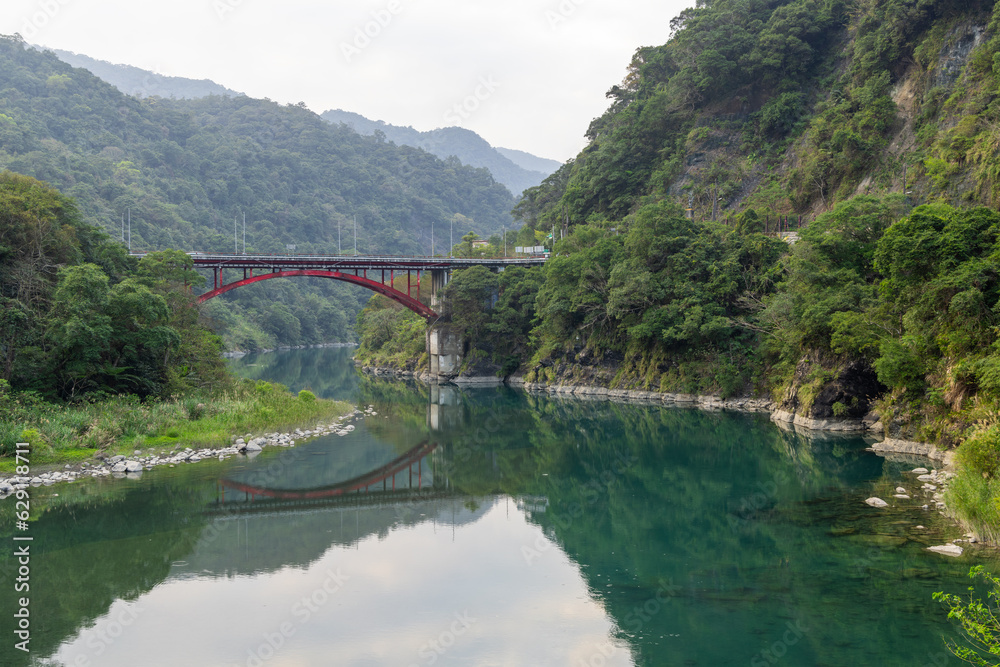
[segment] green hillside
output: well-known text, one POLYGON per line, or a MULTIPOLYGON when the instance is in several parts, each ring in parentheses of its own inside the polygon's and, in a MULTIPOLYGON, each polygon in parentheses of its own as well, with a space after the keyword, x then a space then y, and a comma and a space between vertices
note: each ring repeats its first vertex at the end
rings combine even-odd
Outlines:
MULTIPOLYGON (((336 253, 339 247, 353 252, 356 219, 358 252, 378 254, 430 254, 432 226, 443 229, 457 215, 464 216, 463 224, 484 237, 511 223, 512 195, 485 170, 464 167, 455 160, 443 161, 419 149, 397 146, 329 124, 300 105, 282 106, 267 100, 214 96, 193 100, 128 97, 83 69, 74 69, 53 55, 28 48, 16 37, 0 38, 0 168, 39 178, 74 198, 84 220, 120 238, 121 217, 130 212, 132 250, 184 249, 211 252, 234 251, 233 220, 247 216, 247 252, 286 252, 289 245, 300 253, 336 253)), ((369 294, 327 281, 315 280, 263 286, 238 291, 208 308, 230 346, 255 347, 351 339, 354 315, 369 294)))

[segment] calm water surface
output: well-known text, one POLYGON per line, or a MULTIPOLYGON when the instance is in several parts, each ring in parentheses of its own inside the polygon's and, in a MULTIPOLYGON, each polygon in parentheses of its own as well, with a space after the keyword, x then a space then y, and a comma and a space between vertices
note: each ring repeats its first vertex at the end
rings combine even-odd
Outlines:
POLYGON ((970 564, 997 565, 984 550, 954 560, 924 551, 959 532, 917 505, 876 511, 862 502, 873 493, 889 498, 896 486, 918 487, 909 471, 918 461, 889 462, 866 451, 860 439, 809 438, 779 429, 760 416, 542 397, 502 388, 463 390, 358 377, 350 361, 351 349, 278 352, 233 362, 239 372, 374 408, 349 436, 320 438, 288 450, 150 471, 135 479, 82 482, 33 490, 31 583, 32 649, 29 657, 13 649, 13 505, 0 505, 3 629, 0 665, 382 666, 821 665, 958 665, 943 649, 942 636, 952 631, 931 593, 965 590, 970 564))

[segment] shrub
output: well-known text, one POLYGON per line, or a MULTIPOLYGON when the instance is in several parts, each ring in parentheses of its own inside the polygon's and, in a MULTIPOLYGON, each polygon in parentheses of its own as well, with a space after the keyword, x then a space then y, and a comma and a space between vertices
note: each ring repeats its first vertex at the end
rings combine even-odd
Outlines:
POLYGON ((974 588, 969 586, 969 600, 963 600, 960 596, 938 592, 933 595, 934 600, 941 602, 949 607, 948 618, 958 619, 966 645, 961 645, 956 642, 945 640, 947 647, 957 657, 966 662, 983 667, 996 667, 1000 664, 993 659, 988 660, 985 656, 1000 656, 1000 579, 984 570, 982 566, 974 566, 969 573, 971 579, 980 578, 986 581, 990 588, 984 601, 973 596, 974 588))

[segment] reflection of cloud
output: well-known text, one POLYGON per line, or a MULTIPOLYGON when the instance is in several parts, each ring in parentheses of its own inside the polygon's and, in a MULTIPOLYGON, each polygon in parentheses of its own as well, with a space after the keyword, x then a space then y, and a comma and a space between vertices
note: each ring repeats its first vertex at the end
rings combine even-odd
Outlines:
MULTIPOLYGON (((306 569, 287 568, 265 575, 167 581, 137 600, 145 611, 101 659, 100 665, 246 665, 247 656, 286 622, 295 630, 267 665, 277 667, 311 665, 427 665, 419 651, 451 628, 458 613, 477 619, 434 662, 438 665, 561 665, 589 659, 610 640, 611 624, 600 605, 590 599, 579 571, 557 547, 528 568, 520 554, 521 545, 534 543, 541 533, 516 510, 513 501, 500 500, 479 521, 455 527, 425 523, 392 531, 382 540, 370 536, 351 548, 334 547, 306 569), (339 571, 348 578, 342 587, 304 621, 292 610, 321 586, 329 571, 339 571)), ((627 648, 618 648, 606 658, 606 665, 632 665, 627 648)), ((79 646, 79 637, 63 646, 57 656, 69 663, 79 646)))

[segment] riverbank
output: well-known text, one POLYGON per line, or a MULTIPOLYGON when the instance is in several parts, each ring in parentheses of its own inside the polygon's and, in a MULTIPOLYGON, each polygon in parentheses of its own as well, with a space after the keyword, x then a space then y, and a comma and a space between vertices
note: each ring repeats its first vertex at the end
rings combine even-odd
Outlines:
MULTIPOLYGON (((130 454, 138 450, 165 451, 180 447, 215 449, 231 445, 233 434, 291 431, 304 425, 332 419, 353 409, 348 403, 320 399, 305 391, 295 395, 280 386, 268 382, 235 379, 222 390, 183 398, 141 402, 135 397, 113 397, 94 402, 71 405, 51 404, 23 394, 0 394, 0 409, 5 413, 0 440, 6 448, 20 442, 28 443, 33 467, 73 465, 92 460, 130 454)), ((15 465, 10 449, 0 461, 0 473, 14 473, 15 465)))
POLYGON ((265 433, 254 438, 250 432, 242 436, 232 436, 227 447, 194 449, 178 446, 171 450, 136 450, 130 455, 121 454, 110 456, 99 454, 91 461, 85 461, 74 464, 65 464, 64 468, 35 473, 31 476, 11 475, 0 475, 0 501, 22 489, 64 482, 71 482, 88 477, 140 478, 143 472, 158 466, 173 467, 209 459, 225 460, 235 456, 256 457, 267 447, 290 448, 314 438, 328 435, 345 436, 355 429, 355 425, 350 423, 376 414, 371 405, 364 411, 355 409, 328 423, 318 423, 307 429, 297 428, 293 431, 265 433))

